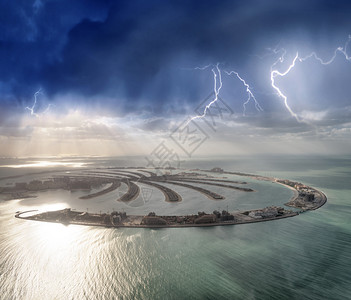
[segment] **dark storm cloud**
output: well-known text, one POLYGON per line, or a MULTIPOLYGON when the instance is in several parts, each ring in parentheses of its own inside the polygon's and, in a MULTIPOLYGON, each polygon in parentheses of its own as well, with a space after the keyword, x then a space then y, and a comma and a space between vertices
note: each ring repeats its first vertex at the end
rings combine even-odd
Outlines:
POLYGON ((18 98, 23 97, 31 98, 34 91, 44 84, 46 74, 43 74, 42 70, 51 63, 58 62, 61 58, 61 52, 68 39, 67 34, 70 29, 80 23, 83 17, 87 17, 93 20, 105 18, 108 10, 104 1, 39 1, 41 0, 29 1, 24 0, 20 1, 0 1, 0 81, 6 85, 12 87, 12 94, 18 98))
POLYGON ((19 102, 32 98, 32 94, 41 86, 50 97, 71 93, 82 95, 88 100, 98 96, 118 99, 109 106, 130 111, 149 105, 153 111, 164 112, 177 100, 184 99, 187 104, 207 96, 203 91, 205 78, 194 80, 194 72, 186 72, 180 68, 220 61, 235 65, 240 69, 251 68, 247 73, 255 74, 250 64, 253 55, 265 47, 274 45, 284 38, 294 37, 296 41, 303 40, 322 42, 329 39, 344 39, 351 31, 351 3, 347 1, 195 1, 40 1, 3 1, 1 12, 0 49, 0 82, 11 87, 9 93, 19 102))

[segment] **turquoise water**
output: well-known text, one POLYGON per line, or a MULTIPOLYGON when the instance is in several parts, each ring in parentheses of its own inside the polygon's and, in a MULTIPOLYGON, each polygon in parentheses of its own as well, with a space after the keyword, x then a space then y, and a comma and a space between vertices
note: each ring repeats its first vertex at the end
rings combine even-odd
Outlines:
MULTIPOLYGON (((306 213, 296 217, 270 222, 213 228, 147 229, 111 229, 33 222, 15 219, 14 212, 29 207, 34 208, 35 204, 44 205, 40 199, 14 200, 0 203, 0 283, 0 299, 7 299, 351 299, 351 226, 350 222, 351 204, 351 158, 299 157, 268 157, 263 160, 243 158, 208 162, 201 160, 188 162, 189 167, 206 167, 221 166, 228 170, 238 170, 302 181, 324 191, 328 197, 328 203, 316 211, 306 213), (32 201, 30 206, 27 201, 32 201)), ((51 204, 52 208, 68 204, 59 196, 51 204)), ((286 189, 278 190, 290 197, 290 191, 286 189)), ((110 159, 105 165, 114 164, 110 159)), ((7 173, 7 169, 2 169, 2 173, 7 173)))

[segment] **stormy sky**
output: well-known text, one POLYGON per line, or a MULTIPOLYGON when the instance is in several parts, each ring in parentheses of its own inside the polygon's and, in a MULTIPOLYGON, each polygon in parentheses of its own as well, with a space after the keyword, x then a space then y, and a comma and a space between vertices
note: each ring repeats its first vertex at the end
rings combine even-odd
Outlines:
POLYGON ((315 153, 319 154, 349 153, 351 132, 351 40, 351 3, 347 1, 316 0, 306 1, 245 0, 237 1, 174 1, 30 0, 0 1, 0 156, 110 155, 148 155, 164 141, 169 149, 187 157, 198 155, 228 155, 258 153, 315 153), (284 74, 297 56, 296 63, 286 75, 274 77, 274 85, 282 92, 281 96, 272 85, 272 70, 284 74), (216 100, 203 118, 194 119, 187 130, 189 118, 203 114, 205 106, 216 100))

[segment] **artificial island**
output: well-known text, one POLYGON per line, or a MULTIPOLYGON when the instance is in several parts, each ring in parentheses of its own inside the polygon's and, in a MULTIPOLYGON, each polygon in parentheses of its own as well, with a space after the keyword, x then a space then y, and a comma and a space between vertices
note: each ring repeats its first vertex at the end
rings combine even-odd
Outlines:
POLYGON ((294 191, 294 196, 284 204, 290 209, 278 206, 269 206, 264 208, 230 212, 226 210, 215 210, 211 212, 200 211, 196 214, 174 215, 159 215, 152 211, 142 215, 130 215, 123 211, 113 211, 109 213, 94 213, 86 211, 78 211, 72 208, 43 212, 31 211, 17 212, 15 217, 21 219, 56 223, 124 228, 123 227, 157 228, 168 227, 188 227, 211 226, 232 225, 276 220, 296 216, 304 212, 317 209, 326 203, 327 199, 324 193, 314 188, 295 181, 278 179, 271 177, 235 172, 224 171, 220 168, 214 168, 210 170, 203 170, 197 169, 185 171, 173 168, 153 170, 141 167, 115 168, 102 168, 91 170, 86 170, 80 174, 62 175, 56 175, 44 181, 34 180, 28 182, 16 182, 13 186, 0 188, 0 196, 10 199, 36 197, 32 193, 53 189, 64 189, 68 190, 81 189, 90 191, 94 187, 104 187, 79 197, 83 200, 92 199, 112 192, 124 185, 127 190, 115 199, 120 202, 129 203, 141 196, 145 203, 150 189, 140 188, 140 185, 156 189, 162 192, 165 201, 171 203, 178 203, 182 201, 182 196, 169 186, 180 187, 195 191, 213 201, 220 201, 226 198, 217 191, 227 189, 243 193, 250 193, 255 192, 246 181, 233 180, 227 177, 229 175, 276 183, 287 187, 294 191), (217 187, 216 192, 211 190, 211 187, 217 187))

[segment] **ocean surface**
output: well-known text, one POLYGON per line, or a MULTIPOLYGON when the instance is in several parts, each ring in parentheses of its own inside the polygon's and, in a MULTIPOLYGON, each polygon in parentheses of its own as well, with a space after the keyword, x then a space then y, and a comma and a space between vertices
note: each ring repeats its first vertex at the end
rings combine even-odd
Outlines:
MULTIPOLYGON (((207 169, 217 166, 229 171, 237 171, 300 181, 321 190, 327 194, 328 201, 322 208, 291 218, 262 223, 208 228, 114 229, 55 224, 14 219, 15 212, 31 209, 55 209, 70 207, 80 210, 99 211, 123 210, 129 213, 144 213, 152 210, 158 213, 195 213, 200 210, 218 209, 218 203, 196 199, 175 204, 163 202, 161 195, 154 192, 147 204, 137 199, 129 205, 115 201, 116 197, 108 194, 100 199, 76 200, 84 192, 52 191, 41 192, 34 198, 0 201, 0 299, 319 299, 351 299, 351 157, 277 156, 193 159, 184 163, 184 167, 207 169)), ((0 163, 0 178, 27 173, 26 177, 0 180, 0 186, 34 178, 47 178, 49 174, 34 175, 30 173, 53 171, 64 173, 97 167, 146 165, 142 158, 69 158, 57 160, 50 158, 44 159, 11 159, 1 158, 0 163)), ((238 192, 220 204, 224 210, 228 204, 229 210, 259 208, 272 204, 281 205, 292 196, 292 191, 279 185, 255 181, 250 183, 258 192, 242 195, 238 192)))

